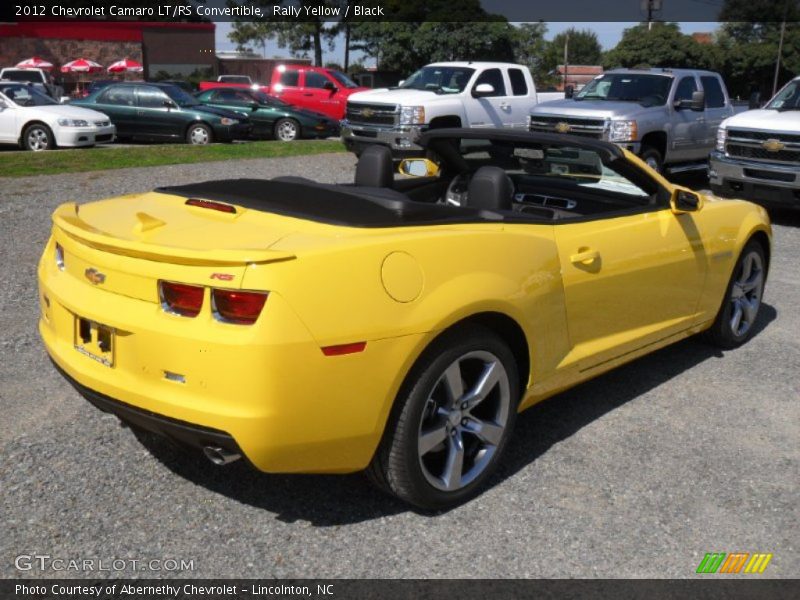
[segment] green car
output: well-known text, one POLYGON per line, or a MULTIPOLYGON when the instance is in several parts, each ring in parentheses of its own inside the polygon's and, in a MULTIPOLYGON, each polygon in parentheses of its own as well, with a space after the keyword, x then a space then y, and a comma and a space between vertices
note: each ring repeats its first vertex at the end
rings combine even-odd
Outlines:
POLYGON ((201 145, 217 141, 226 142, 235 139, 245 139, 250 136, 251 124, 248 118, 240 114, 201 104, 198 100, 175 85, 143 82, 121 82, 105 86, 85 97, 70 103, 99 111, 107 115, 117 128, 117 139, 143 139, 159 141, 184 141, 191 144, 201 145))
POLYGON ((196 94, 196 98, 204 104, 237 112, 246 115, 253 125, 252 136, 260 139, 271 138, 287 141, 303 138, 324 138, 339 135, 339 123, 320 113, 293 106, 263 92, 238 88, 222 87, 209 89, 196 94))

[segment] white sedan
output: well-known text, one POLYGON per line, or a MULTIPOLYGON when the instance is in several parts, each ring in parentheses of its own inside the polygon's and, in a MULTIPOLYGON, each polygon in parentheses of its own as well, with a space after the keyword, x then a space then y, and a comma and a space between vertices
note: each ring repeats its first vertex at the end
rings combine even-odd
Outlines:
POLYGON ((0 83, 0 143, 18 145, 27 150, 38 151, 61 147, 91 146, 102 143, 109 143, 114 140, 116 129, 107 116, 100 112, 80 107, 60 104, 30 86, 16 83, 0 83))

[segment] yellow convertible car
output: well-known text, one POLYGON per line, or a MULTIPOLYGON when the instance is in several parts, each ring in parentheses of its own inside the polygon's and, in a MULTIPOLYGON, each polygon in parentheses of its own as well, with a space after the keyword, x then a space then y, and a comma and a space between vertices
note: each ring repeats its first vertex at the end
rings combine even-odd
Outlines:
POLYGON ((209 181, 83 204, 63 204, 53 215, 53 230, 38 267, 41 306, 40 333, 55 366, 90 402, 130 424, 201 449, 217 465, 243 458, 265 472, 368 472, 376 484, 424 509, 446 508, 478 494, 501 458, 518 411, 639 356, 702 331, 722 348, 734 348, 753 335, 770 260, 771 230, 766 211, 748 202, 707 197, 671 184, 625 150, 594 139, 503 130, 443 129, 423 134, 424 158, 403 160, 396 176, 388 149, 375 145, 361 154, 353 185, 325 185, 301 177, 209 181))

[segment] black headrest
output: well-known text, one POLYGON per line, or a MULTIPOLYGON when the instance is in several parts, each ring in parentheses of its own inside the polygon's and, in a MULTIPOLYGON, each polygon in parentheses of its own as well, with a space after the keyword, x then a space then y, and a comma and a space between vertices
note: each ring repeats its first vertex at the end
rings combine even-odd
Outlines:
POLYGON ((512 210, 513 183, 504 170, 498 167, 490 166, 483 166, 477 170, 471 179, 468 188, 467 206, 488 210, 512 210))
POLYGON ((354 185, 361 186, 391 188, 393 185, 393 166, 391 150, 387 147, 382 145, 373 144, 364 149, 359 158, 356 169, 354 185))

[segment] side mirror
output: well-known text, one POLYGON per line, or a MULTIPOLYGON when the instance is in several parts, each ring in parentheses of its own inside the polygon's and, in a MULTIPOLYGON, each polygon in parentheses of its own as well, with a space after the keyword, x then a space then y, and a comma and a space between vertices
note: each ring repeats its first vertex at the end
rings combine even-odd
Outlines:
POLYGON ((704 91, 693 91, 690 107, 692 111, 703 111, 705 108, 705 95, 704 91))
POLYGON ((574 86, 570 85, 565 86, 565 97, 566 99, 570 99, 574 97, 574 86))
POLYGON ((413 177, 434 177, 438 175, 440 170, 437 164, 426 158, 416 158, 414 159, 405 159, 400 161, 398 168, 399 173, 413 177))
POLYGON ((670 199, 670 205, 671 209, 674 214, 683 214, 689 212, 694 212, 699 211, 702 207, 702 198, 697 194, 688 190, 680 188, 675 188, 670 199))
POLYGON ((753 91, 750 95, 748 105, 748 109, 751 110, 760 108, 761 102, 761 95, 760 91, 753 91))
POLYGON ((249 105, 252 111, 254 111, 258 110, 260 106, 258 102, 252 101, 254 102, 249 103, 249 105))
POLYGON ((472 96, 476 98, 489 96, 495 93, 495 88, 490 84, 486 83, 482 83, 474 87, 472 92, 472 96))
POLYGON ((405 81, 406 80, 400 80, 397 85, 398 85, 398 87, 403 85, 405 81))
POLYGON ((329 81, 325 81, 322 88, 330 91, 335 91, 338 89, 333 83, 329 81))
POLYGON ((164 100, 163 105, 168 109, 177 108, 177 106, 174 101, 170 100, 164 100))

